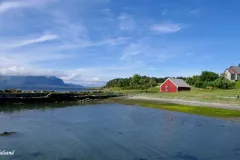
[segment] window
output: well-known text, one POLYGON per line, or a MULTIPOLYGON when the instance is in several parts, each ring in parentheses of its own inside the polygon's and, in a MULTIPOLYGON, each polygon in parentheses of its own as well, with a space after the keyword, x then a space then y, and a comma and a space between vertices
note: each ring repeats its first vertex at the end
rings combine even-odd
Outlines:
POLYGON ((168 91, 168 86, 165 86, 165 91, 168 91))
POLYGON ((235 74, 231 74, 231 80, 235 80, 235 74))

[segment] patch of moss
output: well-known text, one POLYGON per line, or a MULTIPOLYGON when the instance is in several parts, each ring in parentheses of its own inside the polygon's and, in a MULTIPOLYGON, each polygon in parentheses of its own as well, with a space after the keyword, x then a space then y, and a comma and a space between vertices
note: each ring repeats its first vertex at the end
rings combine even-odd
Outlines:
POLYGON ((191 106, 175 104, 167 103, 163 103, 155 101, 139 100, 133 100, 125 99, 119 100, 112 100, 115 102, 128 105, 136 105, 146 107, 161 109, 166 110, 181 112, 192 114, 194 114, 206 116, 222 118, 226 117, 227 118, 231 118, 240 117, 240 111, 238 110, 234 110, 218 108, 207 107, 195 106, 191 106))

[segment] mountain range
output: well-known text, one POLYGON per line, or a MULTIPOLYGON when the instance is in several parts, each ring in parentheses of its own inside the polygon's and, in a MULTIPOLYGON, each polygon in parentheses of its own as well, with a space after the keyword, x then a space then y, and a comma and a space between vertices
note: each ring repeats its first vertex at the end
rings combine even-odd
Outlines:
POLYGON ((53 76, 12 76, 0 75, 0 89, 7 89, 12 88, 16 89, 29 90, 80 90, 84 88, 83 86, 74 84, 67 84, 61 79, 57 77, 53 76))

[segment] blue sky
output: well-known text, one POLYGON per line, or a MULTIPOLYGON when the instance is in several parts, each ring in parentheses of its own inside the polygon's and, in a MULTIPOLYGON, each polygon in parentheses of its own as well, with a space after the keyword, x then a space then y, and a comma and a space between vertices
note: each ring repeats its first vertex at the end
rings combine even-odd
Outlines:
POLYGON ((104 82, 117 77, 128 77, 136 73, 144 75, 161 77, 170 76, 191 76, 199 73, 204 70, 214 71, 220 73, 231 65, 237 65, 240 61, 240 21, 238 20, 240 13, 239 7, 240 1, 236 0, 229 1, 189 0, 75 0, 0 0, 0 74, 15 75, 44 75, 48 76, 53 75, 61 78, 67 82, 86 85, 100 85, 104 82))

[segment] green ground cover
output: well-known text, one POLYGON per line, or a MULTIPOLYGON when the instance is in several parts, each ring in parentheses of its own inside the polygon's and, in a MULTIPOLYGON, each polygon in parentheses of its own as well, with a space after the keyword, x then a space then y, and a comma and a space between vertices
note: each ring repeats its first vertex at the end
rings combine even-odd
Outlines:
POLYGON ((136 105, 146 107, 161 109, 166 110, 181 112, 192 114, 194 114, 206 116, 222 118, 235 118, 240 117, 240 111, 238 110, 231 110, 219 108, 204 107, 198 106, 190 106, 182 105, 167 103, 163 103, 154 101, 142 100, 138 100, 120 99, 115 99, 110 101, 115 101, 113 102, 129 105, 136 105))

